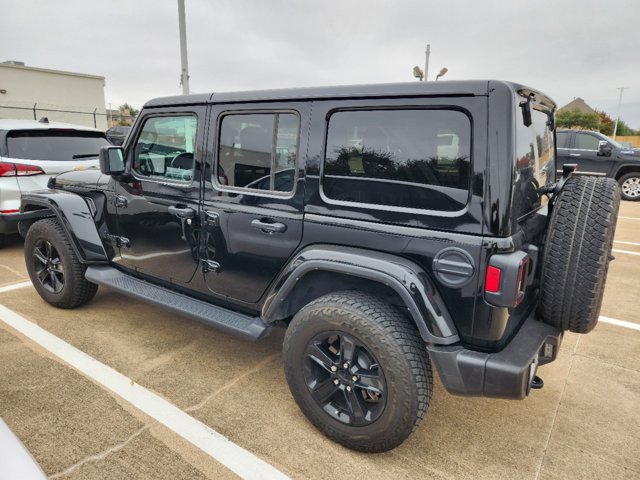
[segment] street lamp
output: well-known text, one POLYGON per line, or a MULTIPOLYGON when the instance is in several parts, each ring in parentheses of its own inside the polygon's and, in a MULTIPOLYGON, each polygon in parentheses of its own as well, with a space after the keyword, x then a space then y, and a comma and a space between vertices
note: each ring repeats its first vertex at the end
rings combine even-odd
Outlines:
POLYGON ((414 66, 413 71, 413 75, 414 77, 419 79, 419 81, 423 81, 424 75, 423 71, 421 70, 419 66, 414 66))
POLYGON ((448 69, 447 67, 443 67, 440 71, 436 77, 436 81, 441 77, 445 75, 448 71, 448 69))
POLYGON ((616 138, 617 131, 620 114, 620 112, 622 100, 623 91, 629 87, 619 87, 616 89, 620 90, 620 93, 618 106, 616 118, 612 137, 614 141, 616 138))

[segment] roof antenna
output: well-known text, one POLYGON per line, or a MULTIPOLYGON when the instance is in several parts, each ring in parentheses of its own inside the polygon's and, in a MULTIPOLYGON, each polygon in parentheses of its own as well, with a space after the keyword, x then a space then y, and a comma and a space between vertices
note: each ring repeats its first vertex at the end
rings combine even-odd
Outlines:
POLYGON ((49 121, 48 117, 42 117, 37 121, 40 123, 47 123, 48 125, 49 121))

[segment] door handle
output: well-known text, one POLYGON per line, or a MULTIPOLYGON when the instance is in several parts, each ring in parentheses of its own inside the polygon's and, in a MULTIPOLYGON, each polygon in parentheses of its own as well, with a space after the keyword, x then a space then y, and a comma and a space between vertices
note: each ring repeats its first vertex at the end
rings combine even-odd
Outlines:
POLYGON ((570 153, 569 156, 574 157, 579 157, 582 155, 578 153, 570 153))
POLYGON ((184 219, 190 219, 194 218, 195 214, 195 210, 191 208, 186 207, 168 206, 168 213, 175 215, 179 218, 184 219))
POLYGON ((284 223, 276 222, 272 222, 266 221, 259 219, 255 219, 251 221, 251 226, 262 231, 269 234, 277 233, 281 233, 285 232, 287 227, 284 223))

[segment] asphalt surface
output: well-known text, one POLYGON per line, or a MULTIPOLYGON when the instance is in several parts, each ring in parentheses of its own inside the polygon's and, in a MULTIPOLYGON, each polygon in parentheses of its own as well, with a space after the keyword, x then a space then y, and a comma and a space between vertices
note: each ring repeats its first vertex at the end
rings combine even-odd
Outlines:
MULTIPOLYGON (((600 322, 590 335, 566 334, 558 360, 538 370, 546 386, 520 402, 449 396, 436 378, 433 400, 425 421, 403 445, 388 453, 373 455, 354 453, 326 439, 302 415, 288 391, 281 362, 282 330, 251 344, 104 289, 87 306, 71 311, 56 309, 43 302, 31 286, 0 293, 0 303, 166 400, 292 478, 332 479, 367 478, 414 479, 510 478, 529 479, 640 478, 640 330, 600 322)), ((0 321, 0 416, 19 437, 51 478, 77 479, 154 478, 188 479, 237 477, 229 469, 129 403, 0 321)), ((611 264, 601 315, 640 325, 640 310, 637 306, 640 275, 640 203, 623 202, 614 246, 616 259, 611 264)), ((24 267, 21 239, 17 238, 0 251, 0 288, 29 280, 24 267)))

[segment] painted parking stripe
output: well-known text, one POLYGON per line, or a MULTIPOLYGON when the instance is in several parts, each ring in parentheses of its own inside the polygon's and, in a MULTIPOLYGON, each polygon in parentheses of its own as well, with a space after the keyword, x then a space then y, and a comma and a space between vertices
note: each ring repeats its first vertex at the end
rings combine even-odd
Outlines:
POLYGON ((626 219, 631 220, 640 220, 640 217, 636 217, 622 216, 618 216, 618 218, 626 219))
POLYGON ((640 256, 640 252, 628 251, 629 250, 614 249, 616 248, 612 249, 612 252, 617 253, 626 254, 631 255, 640 256))
POLYGON ((599 316, 599 321, 622 327, 640 331, 640 324, 630 322, 603 316, 599 316))
POLYGON ((0 287, 0 293, 8 292, 10 291, 19 289, 31 286, 32 285, 31 281, 24 281, 26 282, 15 283, 17 284, 12 284, 0 287))
POLYGON ((622 241, 614 240, 614 243, 624 244, 625 245, 640 246, 640 243, 634 242, 622 241))
POLYGON ((72 367, 114 393, 177 434, 241 477, 247 479, 288 479, 286 475, 248 451, 233 443, 227 438, 154 393, 135 383, 125 376, 108 366, 102 363, 4 306, 0 304, 0 320, 21 333, 53 354, 72 367))

